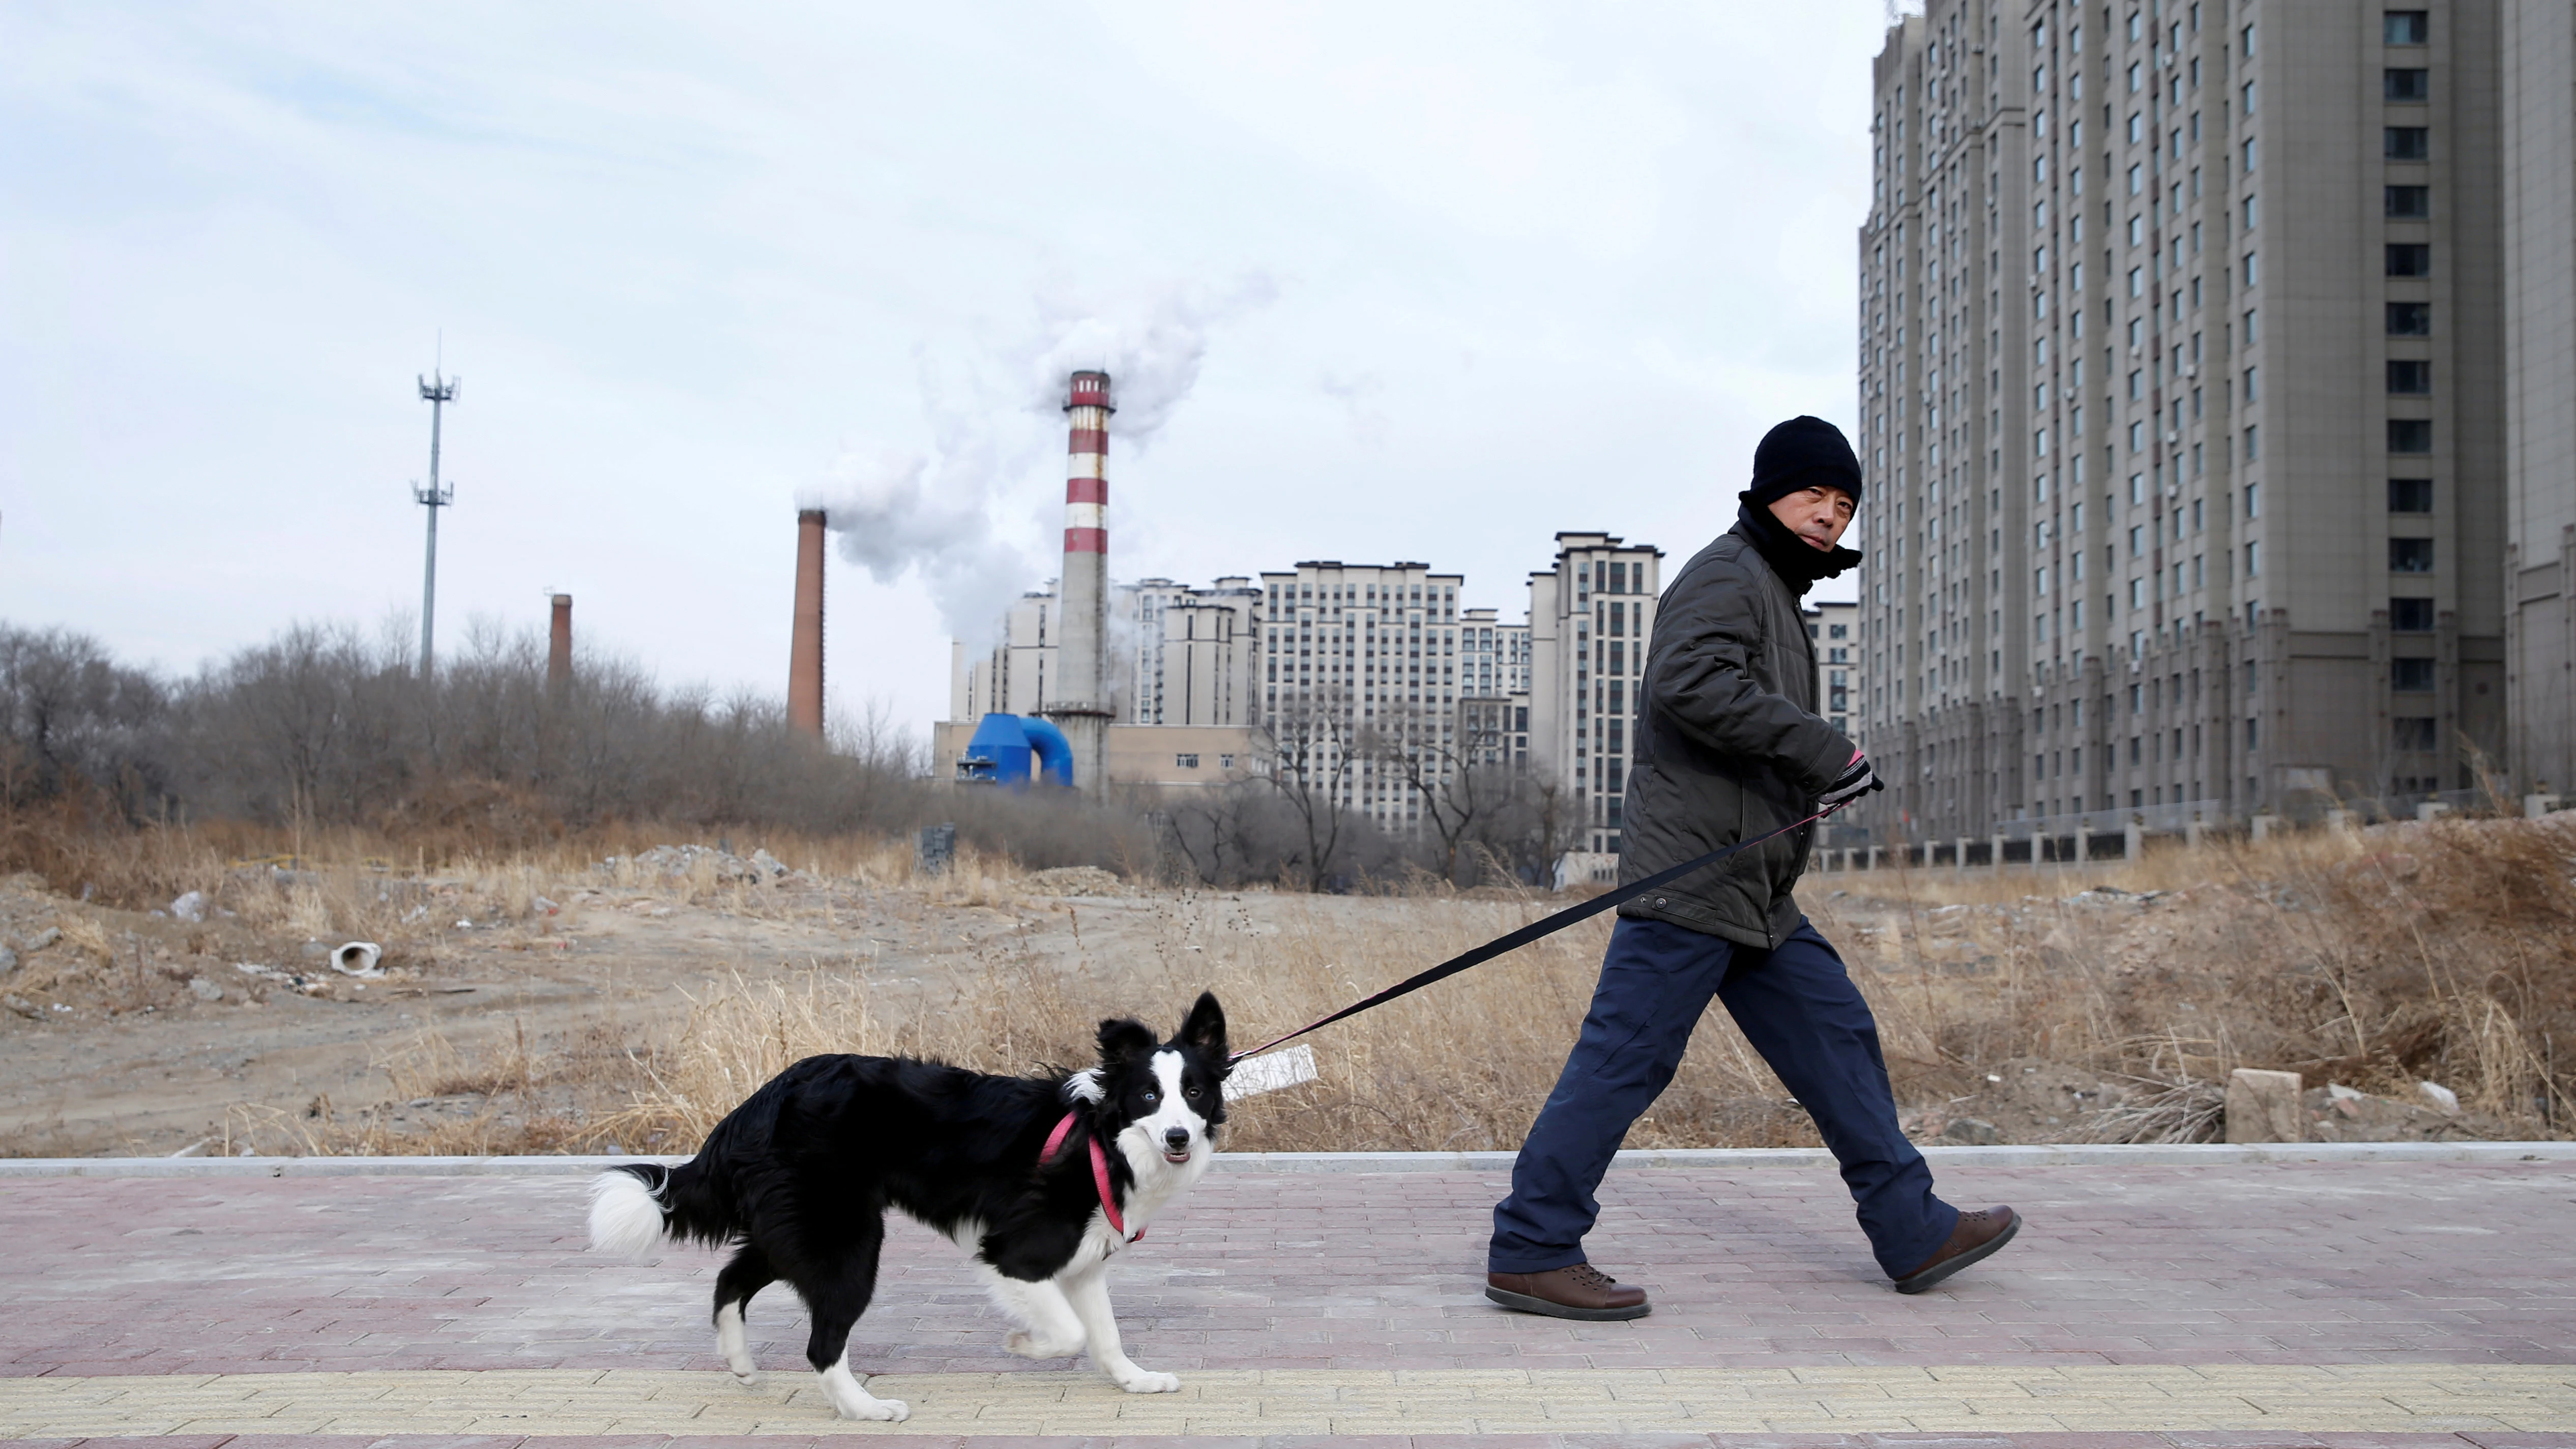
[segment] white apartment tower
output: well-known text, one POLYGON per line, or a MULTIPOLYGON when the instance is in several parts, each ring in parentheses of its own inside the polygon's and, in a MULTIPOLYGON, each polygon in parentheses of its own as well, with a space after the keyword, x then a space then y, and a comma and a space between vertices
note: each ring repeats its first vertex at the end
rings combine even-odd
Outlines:
POLYGON ((1530 767, 1571 790, 1581 830, 1577 849, 1610 854, 1620 850, 1621 812, 1635 711, 1660 583, 1661 550, 1598 532, 1559 532, 1554 567, 1530 574, 1530 659, 1529 710, 1530 767))
POLYGON ((1856 702, 1865 695, 1866 686, 1859 660, 1859 605, 1849 601, 1824 601, 1809 604, 1803 612, 1816 661, 1816 702, 1819 715, 1865 750, 1868 744, 1859 731, 1856 702))
POLYGON ((1461 575, 1433 572, 1426 563, 1354 564, 1326 560, 1299 562, 1291 570, 1262 573, 1258 600, 1262 655, 1258 685, 1262 723, 1280 749, 1300 752, 1300 769, 1346 808, 1366 815, 1390 834, 1412 834, 1420 828, 1420 798, 1401 771, 1384 760, 1388 751, 1414 747, 1437 778, 1457 767, 1461 575))

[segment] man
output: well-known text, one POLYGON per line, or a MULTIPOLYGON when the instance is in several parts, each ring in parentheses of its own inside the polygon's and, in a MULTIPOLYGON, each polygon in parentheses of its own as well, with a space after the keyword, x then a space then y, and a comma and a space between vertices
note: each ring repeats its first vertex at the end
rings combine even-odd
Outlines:
MULTIPOLYGON (((1581 1037, 1518 1156, 1510 1195, 1496 1207, 1486 1296, 1508 1308, 1574 1319, 1629 1319, 1649 1312, 1646 1294, 1590 1267, 1580 1244, 1599 1213, 1594 1193, 1627 1129, 1671 1081, 1697 1021, 1715 996, 1805 1110, 1839 1163, 1878 1261, 1900 1292, 1916 1293, 2004 1246, 2020 1225, 2009 1206, 1964 1213, 1934 1196, 1928 1166, 1900 1130, 1872 1016, 1833 948, 1806 921, 1791 894, 1809 852, 1807 825, 1622 905, 1581 1037)), ((1798 603, 1814 582, 1852 567, 1861 555, 1838 546, 1864 488, 1851 446, 1832 424, 1804 415, 1773 428, 1759 446, 1737 524, 1689 561, 1661 599, 1640 694, 1624 818, 1623 882, 1641 879, 1727 845, 1761 836, 1881 785, 1857 747, 1814 713, 1815 664, 1798 603)))

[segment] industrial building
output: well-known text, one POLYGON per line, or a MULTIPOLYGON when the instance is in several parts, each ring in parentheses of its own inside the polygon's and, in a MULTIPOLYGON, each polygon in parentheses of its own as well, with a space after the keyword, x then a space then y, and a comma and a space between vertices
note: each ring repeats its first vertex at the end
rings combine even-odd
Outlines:
POLYGON ((2398 7, 2333 0, 2172 0, 2116 5, 1936 0, 1892 29, 1875 66, 1873 207, 1859 235, 1862 518, 1859 733, 1892 787, 1854 813, 1889 835, 1914 840, 2216 824, 2350 806, 2389 812, 2478 790, 2480 761, 2524 791, 2565 787, 2572 632, 2559 564, 2576 519, 2576 212, 2565 161, 2576 135, 2576 6, 2472 0, 2398 7))
MULTIPOLYGON (((1530 574, 1528 621, 1507 624, 1495 609, 1463 606, 1464 578, 1420 562, 1366 564, 1316 559, 1253 576, 1223 576, 1204 589, 1155 578, 1108 587, 1108 776, 1112 783, 1170 788, 1221 784, 1274 770, 1285 749, 1335 799, 1396 835, 1420 830, 1423 785, 1442 788, 1470 769, 1534 772, 1564 790, 1582 849, 1614 853, 1635 693, 1659 582, 1660 551, 1597 532, 1557 534, 1553 567, 1530 574)), ((1016 601, 989 651, 952 645, 950 720, 934 726, 934 770, 950 775, 987 714, 1052 715, 1062 673, 1058 592, 1046 588, 1016 601)))

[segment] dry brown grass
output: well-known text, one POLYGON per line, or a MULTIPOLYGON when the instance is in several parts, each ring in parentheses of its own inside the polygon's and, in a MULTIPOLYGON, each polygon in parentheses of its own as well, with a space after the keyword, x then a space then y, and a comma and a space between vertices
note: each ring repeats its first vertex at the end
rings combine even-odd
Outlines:
MULTIPOLYGON (((2576 1121, 2576 1067, 2555 1046, 2576 1032, 2576 826, 2492 820, 2296 836, 2078 870, 1920 871, 1812 877, 1801 894, 1872 1002, 1901 1102, 1960 1101, 2008 1063, 2057 1062, 2127 1084, 2128 1100, 2062 1130, 2109 1140, 2188 1140, 2214 1131, 2217 1086, 2234 1066, 2276 1067, 2397 1096, 2427 1077, 2457 1089, 2481 1135, 2559 1137, 2576 1121)), ((825 1051, 906 1052, 1000 1073, 1084 1064, 1098 1018, 1136 1013, 1166 1031, 1201 988, 1221 996, 1240 1044, 1274 1034, 1565 903, 1428 886, 1404 901, 1285 897, 1250 912, 1216 897, 1154 896, 1148 949, 1122 960, 989 957, 961 977, 899 996, 821 972, 783 982, 708 981, 683 1020, 630 1031, 609 1018, 570 1040, 514 1041, 470 1058, 427 1036, 389 1051, 381 1063, 398 1099, 468 1098, 470 1108, 422 1125, 375 1113, 240 1114, 243 1138, 265 1151, 685 1151, 753 1087, 799 1057, 825 1051)), ((1505 1149, 1517 1143, 1560 1067, 1590 993, 1609 923, 1599 919, 1316 1037, 1321 1081, 1238 1103, 1228 1145, 1237 1150, 1505 1149)), ((1672 1087, 1628 1138, 1632 1147, 1813 1143, 1813 1129, 1720 1012, 1711 1013, 1672 1087)), ((933 905, 1049 909, 1017 867, 967 851, 947 879, 915 880, 908 841, 765 840, 791 867, 933 905)), ((598 876, 599 841, 447 862, 447 871, 502 906, 598 876)), ((369 868, 353 854, 258 909, 328 914, 335 928, 373 923, 369 868)), ((673 878, 633 870, 610 884, 742 913, 775 909, 770 897, 700 871, 673 878)))
POLYGON ((2083 871, 1899 872, 1831 877, 1819 882, 1873 900, 1890 920, 1860 951, 1906 986, 1873 994, 1884 1017, 1922 1031, 1945 1057, 1964 1066, 2023 1056, 2084 1063, 2173 1090, 2220 1081, 2238 1065, 2283 1069, 2402 1096, 2427 1077, 2452 1086, 2471 1109, 2553 1136, 2576 1120, 2576 1063, 2556 1054, 2555 1040, 2576 1034, 2576 826, 2558 821, 2448 821, 2365 832, 2315 831, 2272 841, 2151 852, 2144 861, 2083 871), (2135 899, 2101 896, 2097 887, 2128 891, 2135 899))

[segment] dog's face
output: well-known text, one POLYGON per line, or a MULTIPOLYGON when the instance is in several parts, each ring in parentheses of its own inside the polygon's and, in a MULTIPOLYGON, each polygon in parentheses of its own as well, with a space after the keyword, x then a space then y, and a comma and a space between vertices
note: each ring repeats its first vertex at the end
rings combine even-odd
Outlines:
POLYGON ((1113 1136, 1134 1162, 1150 1164, 1155 1156, 1173 1169, 1204 1161, 1214 1149, 1215 1131, 1226 1120, 1222 1084, 1229 1069, 1226 1027, 1223 1011, 1213 994, 1201 994, 1174 1037, 1157 1043, 1151 1030, 1134 1019, 1108 1019, 1099 1026, 1100 1065, 1092 1075, 1113 1136))

